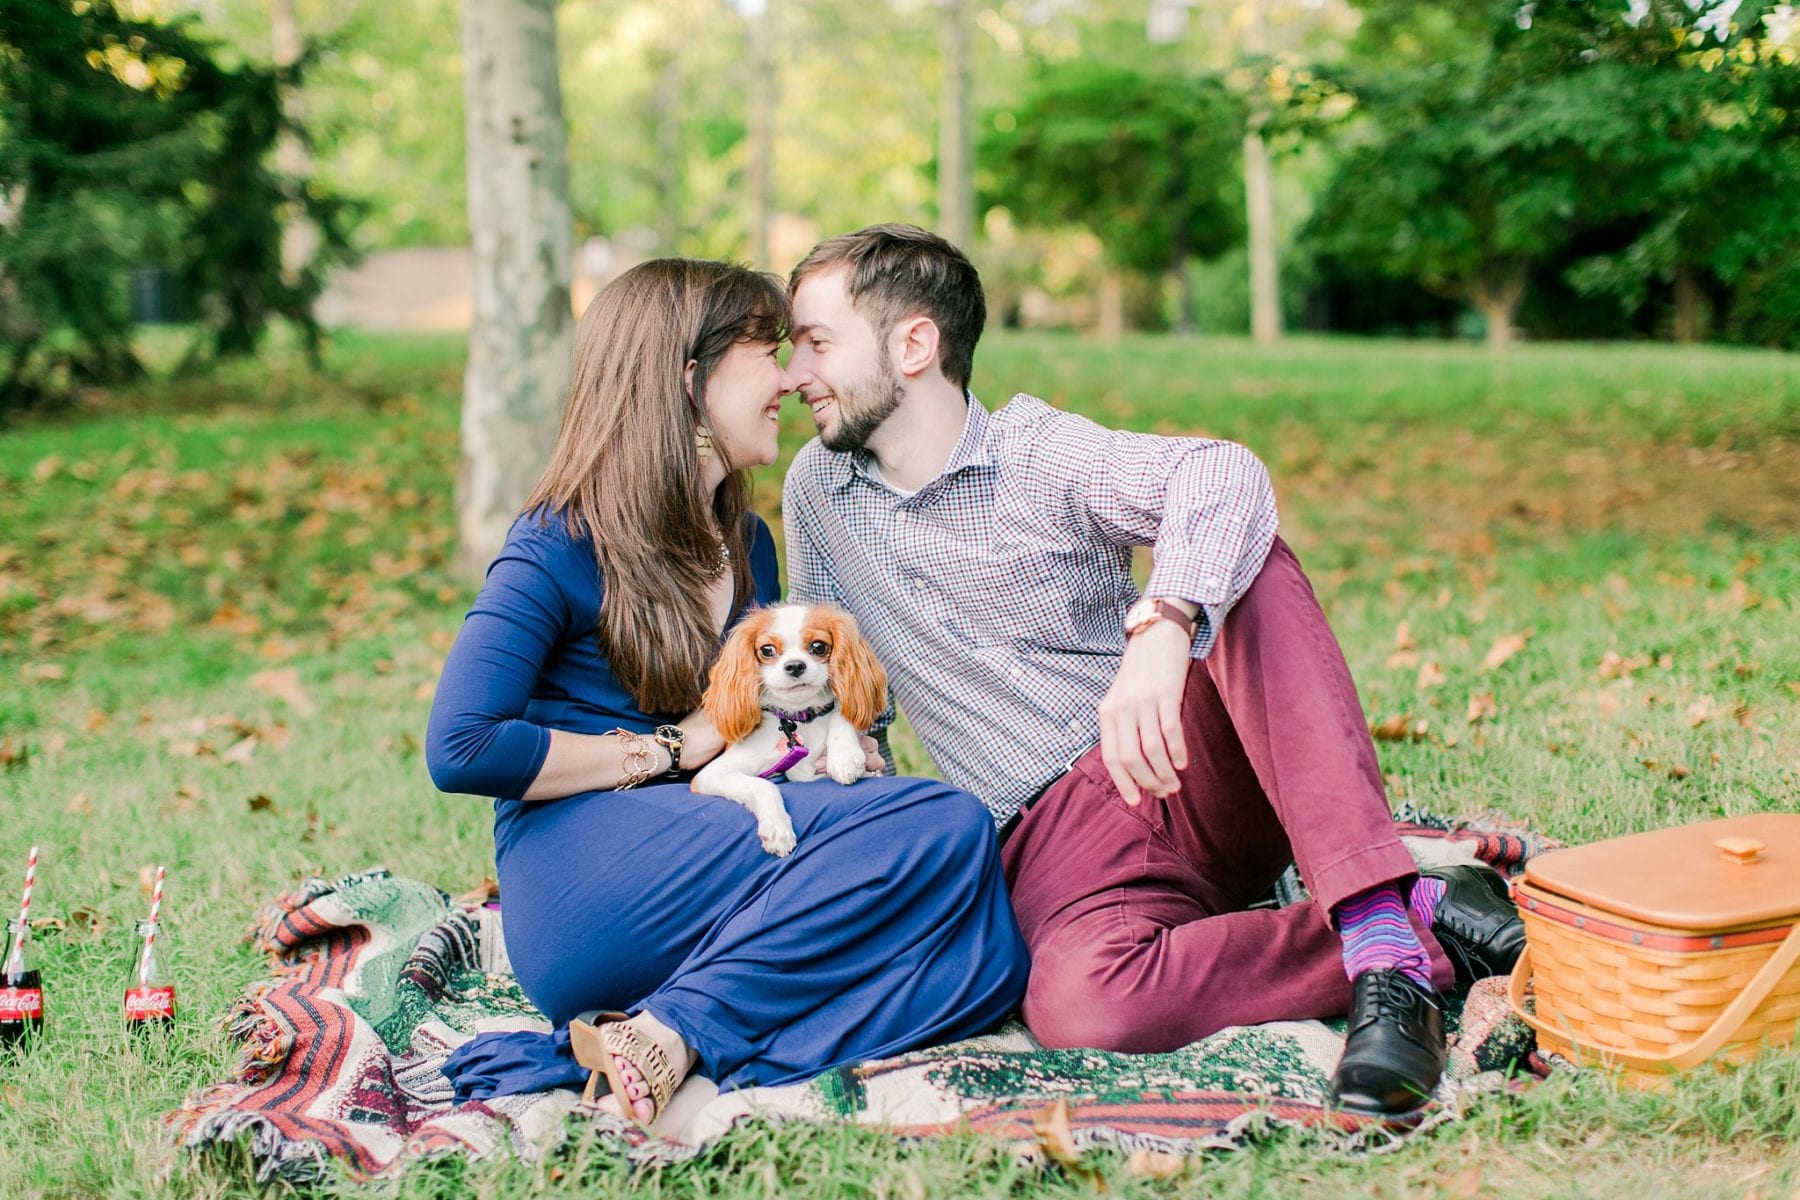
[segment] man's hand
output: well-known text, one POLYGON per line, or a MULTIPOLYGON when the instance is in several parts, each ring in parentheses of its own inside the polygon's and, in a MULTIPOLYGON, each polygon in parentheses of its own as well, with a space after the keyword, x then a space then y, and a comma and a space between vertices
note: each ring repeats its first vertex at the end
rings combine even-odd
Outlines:
POLYGON ((866 734, 860 736, 861 747, 864 753, 867 773, 871 775, 880 775, 886 772, 886 763, 880 752, 879 744, 875 738, 866 734))
POLYGON ((1165 620, 1150 625, 1129 640, 1119 671, 1098 709, 1103 760, 1124 801, 1134 806, 1140 803, 1143 791, 1158 796, 1172 795, 1178 788, 1177 772, 1187 766, 1187 753, 1180 722, 1181 703, 1189 667, 1190 636, 1178 624, 1165 620))

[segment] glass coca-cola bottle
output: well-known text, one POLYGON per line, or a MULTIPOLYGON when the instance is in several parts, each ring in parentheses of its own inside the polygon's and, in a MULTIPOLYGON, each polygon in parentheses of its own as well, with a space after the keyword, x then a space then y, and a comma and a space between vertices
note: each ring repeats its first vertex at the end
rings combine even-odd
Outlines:
POLYGON ((15 919, 8 923, 8 942, 4 964, 0 968, 0 1044, 12 1043, 42 1031, 43 1005, 41 979, 31 950, 29 927, 25 920, 15 919))
POLYGON ((142 940, 142 947, 137 966, 125 992, 123 1012, 128 1026, 135 1030, 172 1025, 176 1014, 175 989, 162 968, 163 941, 157 922, 146 920, 138 922, 138 932, 142 940))

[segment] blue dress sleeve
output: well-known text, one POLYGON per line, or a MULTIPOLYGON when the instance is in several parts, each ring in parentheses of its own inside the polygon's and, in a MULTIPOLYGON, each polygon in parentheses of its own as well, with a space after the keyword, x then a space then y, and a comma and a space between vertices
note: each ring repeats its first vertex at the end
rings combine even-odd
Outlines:
POLYGON ((753 524, 750 534, 750 556, 754 587, 754 604, 761 607, 778 603, 781 596, 778 561, 775 544, 768 525, 759 515, 751 514, 753 524))
POLYGON ((426 765, 434 782, 442 791, 504 797, 522 795, 538 773, 549 750, 550 730, 523 717, 545 664, 570 622, 570 602, 557 578, 551 540, 536 533, 532 518, 523 518, 512 530, 448 656, 432 705, 425 746, 426 765))

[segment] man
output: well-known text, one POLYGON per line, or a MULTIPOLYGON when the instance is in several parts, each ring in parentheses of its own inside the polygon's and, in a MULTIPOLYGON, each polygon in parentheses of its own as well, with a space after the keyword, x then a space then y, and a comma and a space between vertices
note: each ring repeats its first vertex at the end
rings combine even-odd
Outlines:
POLYGON ((1351 1013, 1349 1039, 1332 1085, 1339 1105, 1372 1114, 1408 1111, 1430 1095, 1446 1059, 1438 992, 1453 982, 1510 970, 1523 932, 1498 874, 1466 866, 1420 876, 1395 834, 1362 711, 1342 656, 1296 559, 1280 539, 1268 474, 1252 453, 1231 443, 1115 432, 1021 394, 991 416, 965 389, 986 311, 976 270, 955 246, 912 226, 879 225, 821 242, 793 272, 793 377, 820 433, 796 458, 783 493, 792 598, 836 602, 853 611, 888 670, 894 694, 947 779, 980 795, 1000 825, 1006 876, 1033 961, 1023 1015, 1043 1043, 1148 1052, 1176 1048, 1230 1025, 1351 1013), (1250 908, 1294 861, 1314 899, 1285 909, 1250 908), (1155 566, 1140 600, 1128 570, 1134 545, 1152 545, 1155 566))

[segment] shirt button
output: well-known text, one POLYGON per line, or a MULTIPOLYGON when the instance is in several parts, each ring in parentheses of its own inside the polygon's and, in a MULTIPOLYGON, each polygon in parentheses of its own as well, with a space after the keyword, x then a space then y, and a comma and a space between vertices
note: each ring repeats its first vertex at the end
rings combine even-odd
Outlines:
POLYGON ((1010 669, 1009 674, 1013 680, 1017 680, 1021 678, 1024 673, 1023 665, 1015 663, 1010 669))
POLYGON ((926 589, 927 585, 926 580, 922 577, 915 577, 912 581, 912 586, 915 591, 922 592, 926 589))
POLYGON ((1084 728, 1084 723, 1082 719, 1077 718, 1070 721, 1068 728, 1068 732, 1072 734, 1078 734, 1082 732, 1084 728))

